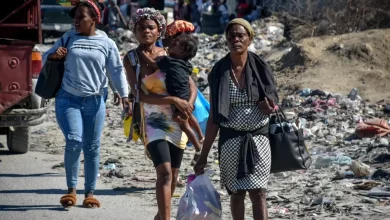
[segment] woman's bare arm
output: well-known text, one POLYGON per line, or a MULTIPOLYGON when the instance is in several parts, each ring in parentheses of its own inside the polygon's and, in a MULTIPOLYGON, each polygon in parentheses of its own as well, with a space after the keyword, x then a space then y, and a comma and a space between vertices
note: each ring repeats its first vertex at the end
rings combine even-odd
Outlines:
POLYGON ((207 123, 206 129, 205 138, 202 149, 200 159, 205 160, 207 160, 211 147, 212 147, 217 135, 219 131, 219 127, 213 120, 213 113, 212 115, 213 107, 211 102, 210 104, 210 112, 209 117, 207 123))

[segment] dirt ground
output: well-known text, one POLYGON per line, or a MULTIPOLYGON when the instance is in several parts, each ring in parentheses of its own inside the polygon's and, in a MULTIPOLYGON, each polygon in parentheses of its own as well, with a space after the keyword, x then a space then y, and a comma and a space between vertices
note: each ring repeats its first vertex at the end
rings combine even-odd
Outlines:
POLYGON ((358 88, 363 99, 369 102, 374 103, 383 100, 390 101, 390 29, 379 29, 347 34, 343 35, 308 38, 304 39, 294 46, 287 52, 280 52, 280 58, 271 58, 275 71, 279 86, 283 92, 292 92, 302 88, 320 89, 334 93, 348 94, 352 88, 358 88))

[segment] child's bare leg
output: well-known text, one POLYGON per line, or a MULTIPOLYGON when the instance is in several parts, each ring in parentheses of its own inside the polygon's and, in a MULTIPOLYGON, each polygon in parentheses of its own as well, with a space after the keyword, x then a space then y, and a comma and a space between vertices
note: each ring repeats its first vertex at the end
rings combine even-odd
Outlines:
POLYGON ((188 120, 180 124, 180 127, 183 132, 185 132, 188 138, 193 145, 194 145, 195 149, 197 152, 201 150, 200 144, 198 139, 197 138, 195 133, 190 126, 189 122, 188 120))
POLYGON ((191 115, 188 120, 191 127, 195 130, 198 135, 198 136, 199 141, 202 145, 204 141, 204 135, 196 118, 194 115, 191 115))
POLYGON ((182 131, 185 132, 188 137, 189 140, 193 145, 196 151, 192 162, 191 163, 192 166, 194 166, 199 159, 200 158, 201 148, 198 138, 197 138, 195 133, 191 127, 189 123, 189 117, 188 117, 181 112, 176 112, 174 115, 175 118, 180 118, 181 120, 186 119, 185 121, 181 121, 179 124, 182 131))

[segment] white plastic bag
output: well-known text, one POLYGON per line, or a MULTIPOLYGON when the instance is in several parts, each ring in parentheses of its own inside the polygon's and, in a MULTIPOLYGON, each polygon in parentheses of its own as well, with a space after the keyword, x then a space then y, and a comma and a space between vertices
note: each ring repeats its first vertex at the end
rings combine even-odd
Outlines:
POLYGON ((211 180, 207 174, 203 174, 196 177, 190 184, 187 188, 185 193, 180 200, 176 220, 221 220, 222 214, 222 208, 220 200, 220 196, 213 186, 211 180))

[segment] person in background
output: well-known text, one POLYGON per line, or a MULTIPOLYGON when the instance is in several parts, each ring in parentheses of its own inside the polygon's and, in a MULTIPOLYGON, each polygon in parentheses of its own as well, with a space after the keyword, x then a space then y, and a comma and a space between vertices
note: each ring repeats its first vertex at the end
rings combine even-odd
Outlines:
POLYGON ((260 18, 261 7, 255 4, 251 3, 250 6, 251 10, 249 14, 243 17, 243 18, 249 22, 252 22, 260 18))
POLYGON ((64 75, 61 87, 56 96, 55 107, 57 121, 64 135, 66 143, 64 160, 68 190, 67 194, 61 197, 60 202, 62 206, 68 208, 76 205, 77 199, 76 187, 77 187, 81 150, 83 150, 84 156, 85 192, 85 198, 82 205, 87 208, 95 208, 100 207, 100 203, 94 196, 100 161, 100 146, 105 117, 104 89, 107 79, 104 69, 108 66, 114 82, 121 96, 124 108, 128 110, 128 87, 122 65, 118 49, 114 42, 109 38, 96 34, 96 24, 100 23, 102 9, 100 4, 95 4, 92 0, 88 0, 83 2, 79 3, 71 10, 70 15, 74 18, 75 32, 63 41, 69 40, 68 44, 66 48, 62 47, 61 40, 56 41, 52 48, 46 52, 47 60, 56 60, 65 59, 65 68, 64 75))
POLYGON ((209 75, 211 113, 207 124, 206 135, 200 159, 193 169, 197 175, 203 173, 207 163, 208 154, 219 131, 218 151, 221 174, 221 184, 228 192, 230 196, 230 206, 233 220, 245 220, 245 197, 248 192, 251 201, 254 220, 268 220, 268 215, 266 197, 266 192, 271 166, 271 151, 268 137, 269 131, 269 115, 275 111, 278 98, 275 78, 269 65, 255 53, 249 52, 248 48, 253 41, 254 31, 249 23, 245 19, 238 18, 233 20, 226 26, 225 33, 230 53, 216 63, 209 75))
POLYGON ((151 8, 155 8, 156 10, 163 11, 165 6, 165 1, 163 0, 149 0, 148 3, 148 7, 151 8))
POLYGON ((248 0, 238 0, 238 2, 235 12, 236 10, 237 16, 237 18, 244 18, 245 16, 250 14, 252 9, 250 4, 246 1, 248 0))
POLYGON ((190 4, 191 8, 191 21, 195 28, 195 32, 198 33, 201 31, 201 12, 203 3, 202 0, 191 0, 190 4))
POLYGON ((220 19, 220 23, 223 31, 229 21, 229 13, 227 4, 227 0, 220 0, 219 6, 218 7, 218 11, 219 11, 221 15, 220 19))
POLYGON ((120 27, 127 27, 128 25, 126 20, 123 16, 119 7, 117 3, 117 0, 107 0, 107 4, 106 2, 107 8, 107 12, 106 16, 107 16, 106 24, 109 28, 109 30, 115 30, 120 27))
POLYGON ((179 1, 175 4, 174 11, 174 20, 183 20, 190 21, 191 19, 191 8, 190 4, 186 3, 186 1, 184 0, 177 0, 179 1))

